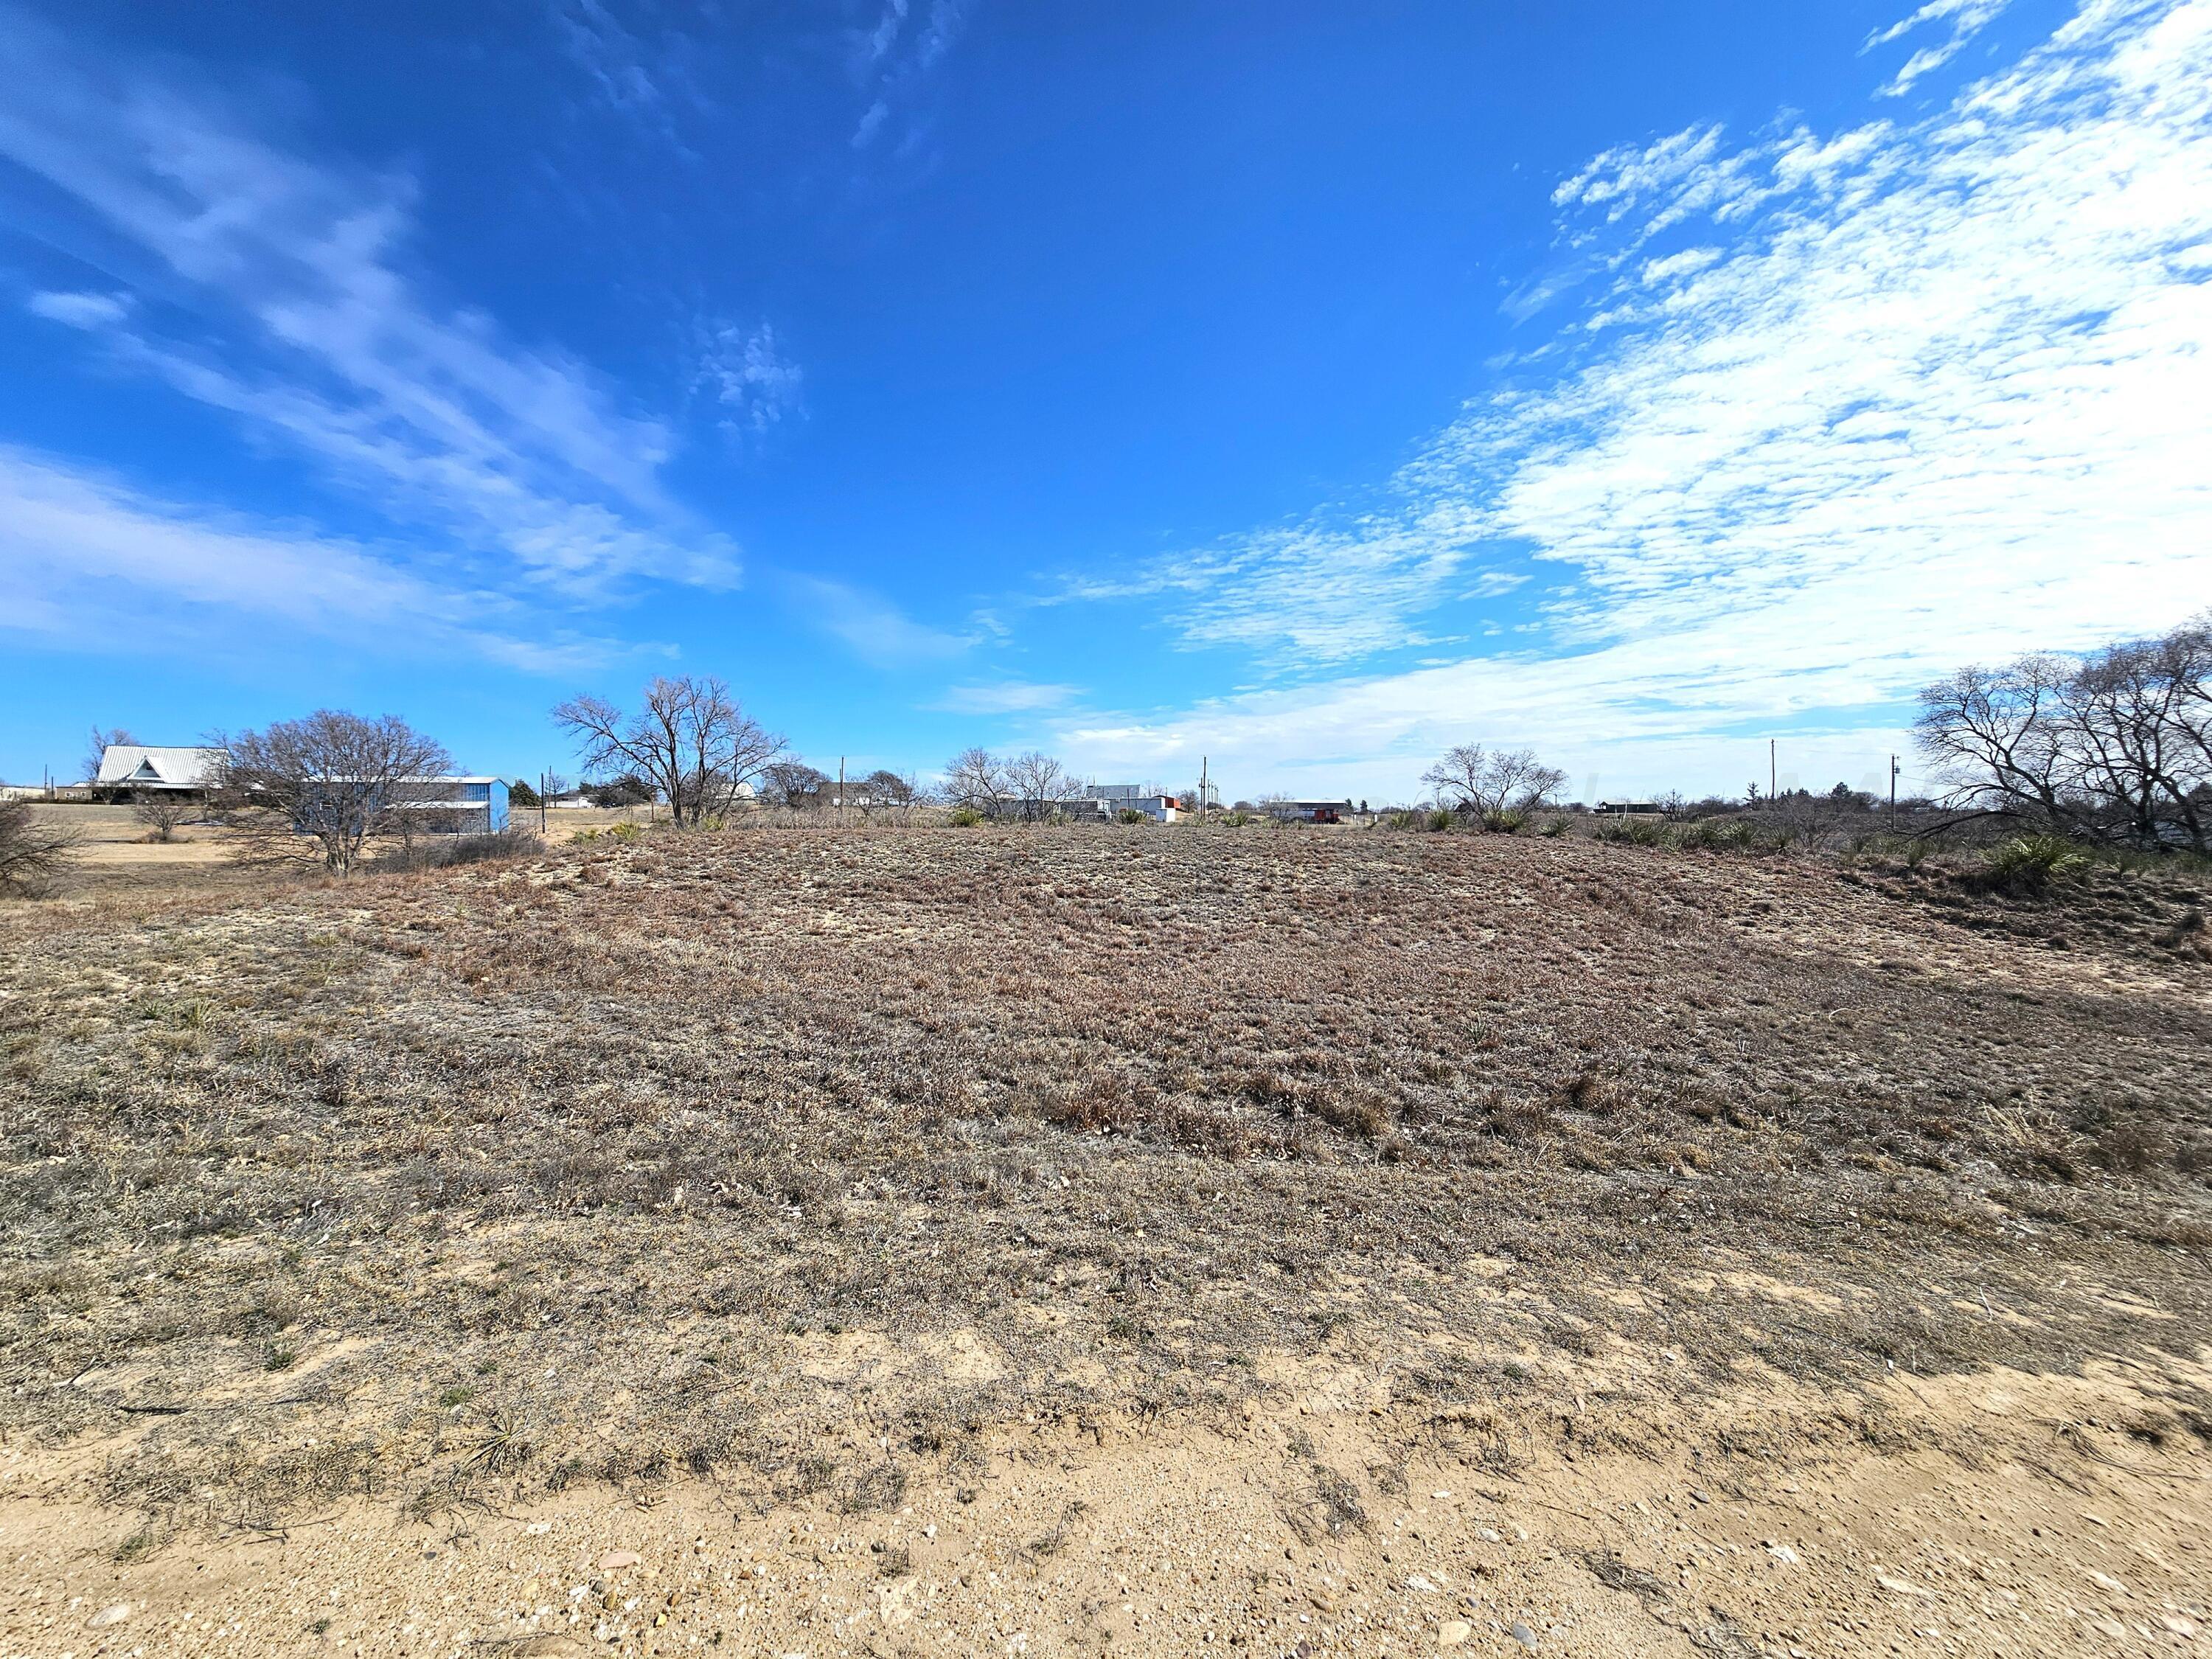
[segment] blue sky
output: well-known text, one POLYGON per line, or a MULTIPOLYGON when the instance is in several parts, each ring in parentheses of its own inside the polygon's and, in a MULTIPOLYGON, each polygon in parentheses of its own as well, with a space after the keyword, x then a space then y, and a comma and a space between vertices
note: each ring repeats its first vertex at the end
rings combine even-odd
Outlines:
POLYGON ((1810 785, 1878 779, 1919 684, 1959 663, 2164 627, 2212 595, 2212 0, 1420 4, 1351 7, 885 0, 786 6, 571 0, 386 7, 368 32, 343 8, 0 4, 0 777, 70 769, 94 722, 167 742, 329 706, 404 714, 471 767, 518 775, 568 762, 545 711, 578 690, 623 698, 654 672, 717 672, 816 763, 932 770, 965 744, 1046 748, 1096 775, 1186 784, 1205 753, 1229 791, 1406 798, 1435 753, 1464 740, 1536 745, 1589 793, 1742 788, 1780 738, 1785 772, 1810 785))

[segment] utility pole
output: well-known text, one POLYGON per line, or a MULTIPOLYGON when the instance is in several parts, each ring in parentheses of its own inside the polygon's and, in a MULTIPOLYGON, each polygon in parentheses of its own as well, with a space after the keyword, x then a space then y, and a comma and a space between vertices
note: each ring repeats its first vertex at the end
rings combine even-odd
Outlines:
POLYGON ((1899 769, 1898 757, 1893 752, 1889 758, 1889 809, 1890 828, 1893 835, 1897 830, 1897 810, 1896 788, 1899 769))
POLYGON ((547 794, 550 788, 550 770, 541 768, 540 787, 538 792, 541 823, 541 836, 545 833, 547 826, 547 794))
POLYGON ((1199 817, 1201 823, 1206 821, 1209 801, 1209 758, 1202 755, 1199 795, 1199 817))
POLYGON ((1777 798, 1777 740, 1770 738, 1770 803, 1777 798))
POLYGON ((846 803, 845 757, 841 754, 839 764, 837 804, 838 821, 841 826, 845 823, 846 803))

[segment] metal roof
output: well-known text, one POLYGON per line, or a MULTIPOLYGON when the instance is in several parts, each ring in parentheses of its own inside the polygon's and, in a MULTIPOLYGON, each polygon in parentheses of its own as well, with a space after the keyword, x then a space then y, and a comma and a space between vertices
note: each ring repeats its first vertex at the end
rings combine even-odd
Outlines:
POLYGON ((211 787, 226 750, 213 747, 111 744, 103 749, 96 783, 101 786, 191 788, 211 787))

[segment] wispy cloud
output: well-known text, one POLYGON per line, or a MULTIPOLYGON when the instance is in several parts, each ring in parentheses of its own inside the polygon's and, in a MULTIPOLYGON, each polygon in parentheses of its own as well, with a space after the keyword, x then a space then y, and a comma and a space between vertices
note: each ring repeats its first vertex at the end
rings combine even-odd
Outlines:
POLYGON ((128 316, 130 308, 126 296, 90 292, 41 292, 33 293, 25 302, 27 309, 36 315, 76 328, 91 330, 118 324, 128 316))
POLYGON ((955 633, 915 621, 884 597, 830 578, 787 574, 777 580, 811 623, 842 642, 864 660, 878 666, 905 667, 957 659, 981 641, 977 632, 955 633))
POLYGON ((851 33, 853 71, 866 100, 849 142, 856 151, 872 147, 898 106, 910 101, 914 88, 943 62, 965 27, 971 9, 969 0, 927 0, 926 4, 903 0, 884 0, 872 25, 851 33))
POLYGON ((659 421, 623 410, 598 376, 558 350, 517 345, 482 315, 433 304, 407 268, 413 191, 406 179, 315 163, 259 136, 250 118, 220 98, 141 66, 99 60, 30 15, 0 5, 11 93, 0 105, 0 154, 73 201, 85 217, 81 231, 161 297, 160 316, 189 318, 193 332, 156 330, 150 307, 47 301, 42 313, 90 331, 118 356, 240 418, 255 434, 297 448, 397 519, 436 526, 498 574, 535 579, 582 595, 636 575, 726 583, 738 574, 735 548, 692 521, 664 492, 658 477, 670 440, 659 421))
POLYGON ((1248 696, 1184 714, 1085 721, 1065 734, 1085 763, 1158 764, 1200 745, 1267 768, 1304 756, 1406 755, 1468 735, 1530 739, 1589 757, 1684 755, 1739 732, 1808 721, 1884 740, 1901 698, 1948 665, 2038 645, 2064 647, 2166 623, 2212 582, 2212 4, 2204 0, 2092 0, 2050 40, 1918 125, 1790 131, 1740 144, 1711 125, 1605 154, 1559 189, 1565 236, 1595 249, 1615 275, 1540 357, 1523 363, 1392 481, 1397 507, 1345 529, 1328 514, 1297 530, 1260 532, 1231 556, 1158 573, 1188 639, 1335 644, 1345 660, 1395 640, 1431 597, 1463 591, 1468 548, 1516 545, 1561 578, 1543 609, 1547 631, 1523 653, 1248 696), (1686 242, 1677 253, 1620 258, 1661 238, 1686 242))
POLYGON ((15 447, 0 446, 0 630, 48 637, 76 648, 143 649, 149 641, 237 648, 241 624, 258 630, 264 650, 271 638, 331 641, 382 653, 461 652, 532 672, 556 672, 605 661, 631 648, 550 626, 495 595, 443 586, 410 574, 376 551, 297 525, 274 524, 162 501, 112 478, 15 447))
POLYGON ((930 707, 944 712, 991 715, 1033 713, 1060 708, 1082 695, 1079 687, 1060 684, 1005 681, 952 687, 930 707))
POLYGON ((648 12, 648 21, 624 18, 602 0, 553 0, 550 13, 561 50, 586 78, 594 101, 641 130, 668 152, 694 164, 702 164, 702 158, 684 135, 684 118, 712 107, 695 73, 696 63, 712 49, 685 29, 661 26, 660 18, 648 12))
POLYGON ((1867 52, 1897 40, 1927 24, 1941 22, 1948 25, 1948 36, 1938 44, 1917 50, 1894 76, 1880 89, 1881 95, 1898 96, 1906 93, 1923 76, 1952 60, 1979 32, 2007 9, 2010 0, 1931 0, 1893 26, 1871 34, 1862 50, 1867 52))
POLYGON ((1162 562, 1148 577, 1153 589, 1172 596, 1163 614, 1187 647, 1236 646, 1261 653, 1277 672, 1333 665, 1386 650, 1429 642, 1409 620, 1445 598, 1481 538, 1481 531, 1462 503, 1437 499, 1389 514, 1331 515, 1292 526, 1255 533, 1162 562))

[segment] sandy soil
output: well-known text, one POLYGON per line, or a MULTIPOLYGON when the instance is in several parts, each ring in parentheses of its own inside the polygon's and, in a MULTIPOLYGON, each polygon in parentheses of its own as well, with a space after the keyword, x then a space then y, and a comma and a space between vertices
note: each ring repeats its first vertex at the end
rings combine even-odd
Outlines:
POLYGON ((1816 1395, 1773 1378, 1665 1423, 1639 1423, 1644 1450, 1620 1452, 1601 1403, 1547 1420, 1397 1422, 1362 1403, 1359 1376, 1284 1375, 1265 1401, 1216 1431, 1109 1420, 1007 1426, 971 1473, 909 1491, 896 1511, 858 1516, 817 1501, 757 1512, 705 1481, 682 1484, 647 1504, 602 1488, 533 1505, 400 1519, 386 1506, 352 1504, 272 1531, 244 1529, 129 1560, 130 1522, 71 1498, 82 1466, 112 1448, 0 1452, 0 1548, 9 1563, 0 1653, 57 1655, 736 1653, 1192 1654, 2036 1654, 2196 1651, 2212 1619, 2212 1462, 2198 1440, 2149 1434, 2177 1381, 2192 1393, 2208 1378, 2095 1364, 2071 1378, 2002 1371, 1816 1395), (1360 1499, 1336 1471, 1359 1471, 1360 1499))

